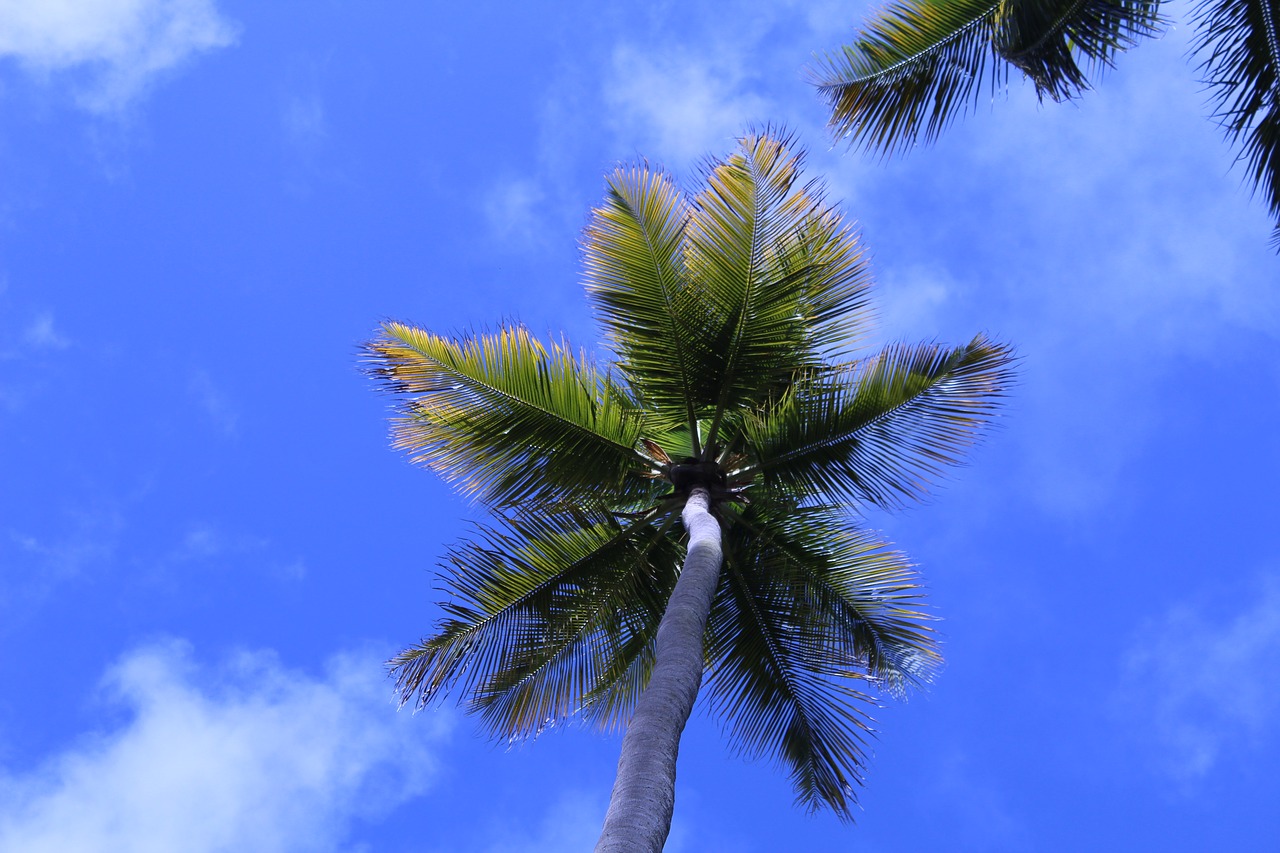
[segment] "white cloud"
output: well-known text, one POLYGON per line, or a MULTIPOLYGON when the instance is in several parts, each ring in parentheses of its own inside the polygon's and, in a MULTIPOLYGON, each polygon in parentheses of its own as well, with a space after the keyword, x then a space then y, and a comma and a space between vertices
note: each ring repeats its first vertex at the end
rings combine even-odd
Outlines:
POLYGON ((116 111, 141 95, 156 77, 198 53, 230 45, 236 38, 236 27, 220 16, 211 0, 0 0, 0 57, 11 56, 30 72, 41 76, 69 72, 84 72, 90 81, 79 90, 79 101, 89 110, 101 113, 116 111))
POLYGON ((32 771, 11 777, 0 772, 0 850, 67 853, 253 850, 257 851, 332 850, 351 835, 355 821, 376 816, 425 791, 433 770, 431 746, 445 735, 443 723, 431 728, 422 717, 396 713, 379 661, 368 655, 334 657, 320 679, 285 669, 269 653, 242 654, 216 670, 196 666, 186 645, 172 640, 131 652, 109 671, 103 682, 109 701, 129 709, 128 721, 114 730, 89 735, 32 771))
POLYGON ((1173 607, 1161 618, 1145 625, 1125 659, 1126 681, 1121 695, 1125 706, 1138 718, 1146 737, 1153 739, 1159 752, 1159 764, 1176 779, 1187 783, 1210 772, 1225 752, 1263 740, 1273 733, 1280 713, 1280 575, 1265 576, 1260 584, 1244 586, 1250 593, 1243 608, 1216 618, 1205 615, 1209 607, 1199 601, 1173 607))
POLYGON ((770 118, 772 104, 748 84, 744 53, 722 51, 709 53, 692 50, 670 50, 663 53, 622 45, 615 50, 604 93, 609 119, 618 137, 636 145, 647 156, 681 172, 692 162, 706 154, 722 155, 751 121, 761 122, 770 118))

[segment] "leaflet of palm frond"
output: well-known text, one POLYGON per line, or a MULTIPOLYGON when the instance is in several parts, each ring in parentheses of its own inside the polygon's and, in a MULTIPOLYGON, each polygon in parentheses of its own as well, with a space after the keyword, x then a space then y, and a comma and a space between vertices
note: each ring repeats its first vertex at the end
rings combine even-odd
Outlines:
MULTIPOLYGON (((1195 10, 1197 31, 1192 51, 1201 58, 1200 69, 1215 105, 1215 117, 1233 144, 1239 147, 1238 159, 1246 163, 1246 176, 1254 190, 1264 197, 1274 218, 1280 220, 1280 4, 1274 0, 1205 0, 1195 10)), ((1280 224, 1279 220, 1273 235, 1273 243, 1280 251, 1280 224)))

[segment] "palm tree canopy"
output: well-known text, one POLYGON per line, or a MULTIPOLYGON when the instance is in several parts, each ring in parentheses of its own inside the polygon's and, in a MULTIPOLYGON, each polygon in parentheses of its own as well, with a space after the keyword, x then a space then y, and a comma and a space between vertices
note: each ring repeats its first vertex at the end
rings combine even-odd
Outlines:
POLYGON ((802 181, 802 155, 786 135, 767 130, 745 136, 732 156, 706 167, 702 190, 688 198, 668 175, 645 164, 616 170, 584 233, 586 287, 617 361, 607 370, 563 343, 543 346, 518 325, 458 340, 392 322, 368 346, 371 372, 403 401, 392 424, 394 443, 489 508, 490 520, 449 552, 442 582, 449 595, 435 633, 391 661, 403 699, 425 704, 456 690, 496 736, 518 739, 575 716, 609 728, 626 721, 652 670, 654 636, 684 557, 680 511, 693 486, 707 488, 722 528, 725 563, 705 634, 708 703, 739 749, 776 758, 790 769, 800 801, 851 816, 874 697, 928 681, 941 661, 910 561, 875 535, 854 525, 858 505, 894 506, 919 495, 980 435, 1010 377, 1011 351, 980 336, 960 347, 896 345, 864 360, 850 355, 868 321, 869 276, 856 234, 825 199, 821 185, 802 181))
MULTIPOLYGON (((1006 83, 1012 68, 1034 82, 1038 96, 1058 101, 1073 98, 1090 87, 1090 78, 1112 64, 1116 55, 1144 37, 1158 34, 1166 23, 1160 12, 1160 0, 900 0, 873 18, 851 44, 819 61, 811 77, 831 109, 830 127, 851 144, 888 155, 934 139, 953 121, 1006 83)), ((1280 6, 1274 0, 1202 0, 1193 13, 1196 35, 1193 49, 1216 106, 1214 115, 1246 163, 1248 181, 1264 196, 1274 219, 1280 220, 1280 6)), ((1275 235, 1280 249, 1280 223, 1275 235)))

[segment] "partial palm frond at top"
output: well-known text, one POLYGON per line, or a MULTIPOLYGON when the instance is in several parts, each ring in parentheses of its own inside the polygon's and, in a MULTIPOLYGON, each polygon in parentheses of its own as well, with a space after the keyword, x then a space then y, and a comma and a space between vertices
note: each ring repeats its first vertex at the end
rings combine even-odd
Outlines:
POLYGON ((811 77, 832 111, 829 123, 836 134, 854 145, 888 154, 934 140, 951 121, 977 106, 984 88, 993 93, 1005 84, 1011 66, 1033 81, 1039 96, 1062 101, 1089 87, 1088 73, 1110 65, 1115 54, 1131 46, 1138 38, 1154 34, 1160 25, 1159 0, 901 0, 870 21, 854 42, 819 62, 811 77))
MULTIPOLYGON (((1240 148, 1239 158, 1245 162, 1248 179, 1264 198, 1274 219, 1280 221, 1280 5, 1273 0, 1206 0, 1198 5, 1194 14, 1197 26, 1193 52, 1201 58, 1200 68, 1216 107, 1215 117, 1225 130, 1230 141, 1240 148)), ((1275 247, 1280 251, 1280 227, 1279 223, 1272 234, 1275 247)))

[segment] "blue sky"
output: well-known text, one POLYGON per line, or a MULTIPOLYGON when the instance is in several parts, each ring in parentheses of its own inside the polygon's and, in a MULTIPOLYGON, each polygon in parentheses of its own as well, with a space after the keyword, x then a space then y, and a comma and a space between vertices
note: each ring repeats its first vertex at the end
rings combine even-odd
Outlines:
POLYGON ((1042 106, 1016 81, 932 146, 885 164, 833 148, 801 66, 848 35, 868 4, 824 2, 470 4, 254 3, 205 0, 54 0, 0 5, 0 851, 443 851, 525 853, 587 848, 595 842, 620 739, 569 726, 517 747, 487 742, 455 708, 396 713, 381 662, 435 623, 435 562, 477 511, 387 446, 388 404, 358 371, 358 347, 386 317, 454 333, 513 319, 591 347, 597 341, 578 276, 578 235, 612 165, 645 157, 692 181, 703 156, 725 153, 746 126, 774 120, 794 130, 871 249, 882 320, 873 340, 967 340, 979 330, 1018 346, 1022 371, 999 428, 927 506, 868 518, 920 563, 945 640, 947 667, 930 691, 884 708, 857 826, 796 810, 784 773, 728 753, 714 722, 696 711, 683 743, 671 850, 1270 850, 1280 836, 1280 527, 1274 490, 1280 463, 1280 263, 1267 247, 1270 223, 1205 114, 1182 23, 1125 56, 1097 90, 1075 104, 1042 106))

